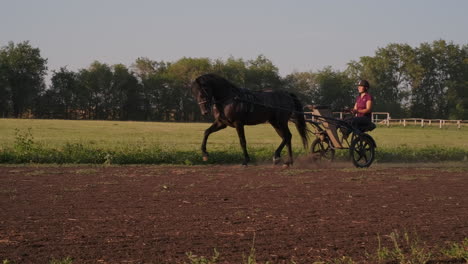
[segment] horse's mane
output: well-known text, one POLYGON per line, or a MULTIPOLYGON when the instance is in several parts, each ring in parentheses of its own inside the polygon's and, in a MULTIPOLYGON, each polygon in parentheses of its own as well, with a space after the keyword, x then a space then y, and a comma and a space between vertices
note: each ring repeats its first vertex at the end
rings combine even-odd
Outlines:
POLYGON ((241 92, 241 89, 226 79, 216 74, 210 73, 209 74, 205 74, 200 76, 195 81, 201 85, 206 84, 204 85, 210 84, 214 86, 215 87, 220 87, 229 88, 233 91, 237 92, 241 92))

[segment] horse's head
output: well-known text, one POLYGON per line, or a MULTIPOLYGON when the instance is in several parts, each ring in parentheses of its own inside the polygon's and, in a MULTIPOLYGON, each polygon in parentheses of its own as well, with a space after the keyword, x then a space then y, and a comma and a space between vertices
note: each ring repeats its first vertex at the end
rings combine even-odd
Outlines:
POLYGON ((205 76, 199 76, 192 84, 192 93, 199 105, 202 115, 206 115, 210 113, 212 108, 213 102, 213 91, 212 87, 206 79, 205 76))

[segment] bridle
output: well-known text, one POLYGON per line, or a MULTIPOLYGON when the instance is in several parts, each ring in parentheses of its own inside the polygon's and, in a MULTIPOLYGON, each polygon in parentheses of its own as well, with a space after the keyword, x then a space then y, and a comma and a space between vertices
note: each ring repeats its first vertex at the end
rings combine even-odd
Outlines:
POLYGON ((213 99, 212 95, 211 98, 203 87, 200 87, 200 89, 205 96, 205 98, 209 98, 210 99, 206 99, 197 103, 200 105, 205 105, 205 106, 210 112, 211 108, 213 99))
POLYGON ((221 104, 229 100, 230 99, 234 98, 233 96, 229 94, 223 98, 218 100, 216 100, 213 96, 209 96, 209 95, 203 86, 199 85, 199 89, 204 96, 205 96, 205 100, 198 102, 199 105, 205 105, 206 108, 210 111, 213 104, 221 104))

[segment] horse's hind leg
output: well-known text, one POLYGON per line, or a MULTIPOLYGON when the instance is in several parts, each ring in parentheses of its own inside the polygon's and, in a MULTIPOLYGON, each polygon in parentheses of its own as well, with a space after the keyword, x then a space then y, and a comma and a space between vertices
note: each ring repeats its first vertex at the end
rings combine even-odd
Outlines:
POLYGON ((288 151, 289 159, 285 164, 290 165, 288 164, 292 164, 292 156, 291 141, 292 135, 287 125, 288 124, 284 125, 272 124, 278 134, 282 139, 282 141, 276 150, 273 158, 274 164, 278 164, 280 161, 281 153, 285 145, 288 147, 288 151))
POLYGON ((240 144, 242 148, 244 156, 244 163, 243 161, 242 165, 247 165, 250 160, 250 158, 247 151, 246 144, 245 134, 244 127, 243 125, 236 125, 236 128, 240 142, 240 144))
POLYGON ((279 129, 275 129, 282 139, 282 141, 278 147, 275 151, 273 159, 273 161, 275 165, 279 163, 281 160, 281 153, 286 143, 286 139, 285 141, 283 134, 279 129))
POLYGON ((208 154, 206 148, 207 141, 210 134, 226 128, 226 125, 225 125, 218 121, 215 121, 209 128, 205 130, 204 135, 203 141, 201 146, 201 150, 203 155, 203 160, 206 161, 208 160, 208 154))
POLYGON ((286 139, 286 144, 288 152, 289 160, 284 164, 288 165, 292 165, 293 164, 292 147, 291 141, 292 137, 292 135, 287 125, 286 126, 286 130, 287 134, 286 139))

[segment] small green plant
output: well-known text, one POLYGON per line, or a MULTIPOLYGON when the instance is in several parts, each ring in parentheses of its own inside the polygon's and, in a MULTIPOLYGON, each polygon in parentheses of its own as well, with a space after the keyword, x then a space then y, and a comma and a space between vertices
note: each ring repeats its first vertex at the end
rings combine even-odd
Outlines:
POLYGON ((33 151, 36 147, 32 133, 32 128, 28 128, 28 130, 24 132, 16 128, 15 131, 15 140, 14 147, 17 151, 24 152, 29 152, 33 151))
POLYGON ((378 237, 379 245, 378 244, 377 256, 376 256, 378 263, 385 263, 389 261, 394 262, 400 264, 423 264, 427 263, 430 259, 432 255, 425 247, 424 245, 421 245, 419 239, 414 239, 410 238, 409 234, 405 232, 402 237, 396 230, 388 236, 391 240, 393 244, 393 248, 389 249, 381 246, 380 236, 378 237))
POLYGON ((341 256, 343 257, 335 259, 331 262, 334 264, 354 264, 357 263, 353 261, 352 258, 345 256, 341 256))
POLYGON ((378 248, 376 253, 376 257, 379 264, 382 263, 384 263, 386 259, 388 259, 390 255, 390 251, 385 247, 382 247, 382 243, 380 235, 377 236, 378 242, 378 248))
POLYGON ((107 153, 104 158, 105 159, 104 162, 105 165, 111 165, 112 163, 112 158, 113 158, 111 154, 109 153, 107 153))
POLYGON ((12 262, 7 259, 3 260, 2 264, 14 264, 12 262))
POLYGON ((255 236, 256 238, 255 232, 254 234, 251 247, 250 250, 250 252, 248 256, 243 255, 243 264, 255 264, 257 263, 256 258, 255 241, 255 236))
POLYGON ((73 262, 72 258, 71 257, 67 257, 61 260, 52 259, 50 262, 50 264, 72 264, 73 262))
POLYGON ((468 238, 465 238, 463 242, 459 244, 460 243, 453 243, 449 248, 442 250, 442 253, 446 256, 456 259, 463 259, 467 264, 468 262, 468 238))
POLYGON ((218 259, 220 254, 219 253, 215 247, 214 251, 214 255, 210 258, 208 258, 204 256, 198 256, 191 253, 193 252, 190 252, 186 254, 190 261, 190 264, 213 264, 217 263, 218 259))
POLYGON ((256 258, 256 252, 254 247, 253 246, 250 250, 250 252, 248 256, 243 255, 243 264, 255 264, 257 263, 256 258))
POLYGON ((357 263, 351 257, 345 256, 341 256, 343 257, 335 258, 330 260, 324 261, 316 261, 311 264, 353 264, 357 263))

